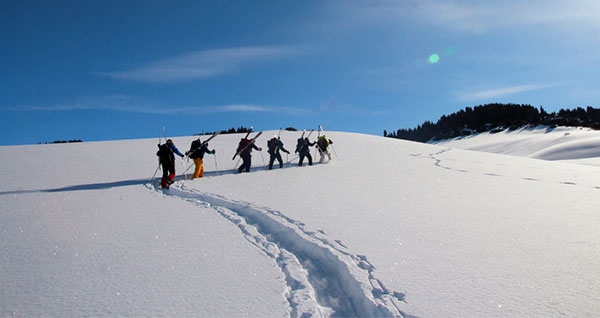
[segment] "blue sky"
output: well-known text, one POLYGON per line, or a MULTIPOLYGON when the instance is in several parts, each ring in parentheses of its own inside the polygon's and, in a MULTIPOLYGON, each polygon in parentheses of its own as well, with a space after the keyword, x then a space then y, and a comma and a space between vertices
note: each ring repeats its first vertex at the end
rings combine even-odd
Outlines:
POLYGON ((5 123, 0 145, 29 144, 69 139, 90 141, 155 137, 164 125, 169 136, 181 136, 242 126, 263 130, 290 127, 308 129, 323 125, 324 129, 382 135, 384 129, 412 128, 426 120, 432 121, 466 107, 495 102, 524 103, 544 107, 547 111, 586 106, 600 107, 600 2, 579 0, 485 1, 472 0, 382 1, 241 1, 34 1, 23 0, 0 2, 0 113, 5 123))

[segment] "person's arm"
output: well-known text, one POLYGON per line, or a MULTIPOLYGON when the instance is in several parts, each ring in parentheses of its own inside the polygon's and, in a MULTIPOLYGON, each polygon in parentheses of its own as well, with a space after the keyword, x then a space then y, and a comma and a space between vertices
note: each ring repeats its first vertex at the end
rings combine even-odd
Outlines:
POLYGON ((173 152, 183 158, 184 156, 177 148, 174 144, 170 144, 170 146, 173 152))

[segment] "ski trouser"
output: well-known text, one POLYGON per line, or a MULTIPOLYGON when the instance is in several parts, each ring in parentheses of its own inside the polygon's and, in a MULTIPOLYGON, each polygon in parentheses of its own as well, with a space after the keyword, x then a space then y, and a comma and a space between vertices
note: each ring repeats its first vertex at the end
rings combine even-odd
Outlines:
POLYGON ((162 172, 161 186, 162 188, 166 188, 172 183, 173 183, 175 176, 175 166, 174 162, 168 162, 166 163, 162 163, 161 162, 163 174, 162 172))
POLYGON ((304 151, 299 153, 299 166, 302 166, 305 156, 308 160, 308 165, 312 165, 312 156, 310 155, 310 151, 304 151))
POLYGON ((203 158, 195 158, 197 159, 193 159, 195 166, 195 170, 192 179, 199 178, 203 177, 204 168, 203 167, 203 158))
POLYGON ((249 153, 244 153, 239 155, 241 157, 243 162, 241 166, 238 168, 238 172, 248 172, 250 171, 251 163, 251 154, 249 153))
POLYGON ((331 155, 327 149, 321 149, 319 146, 318 148, 320 155, 320 161, 318 162, 323 163, 324 161, 326 155, 328 159, 331 160, 331 155))
POLYGON ((280 168, 283 168, 283 161, 281 156, 280 153, 274 153, 276 154, 271 154, 270 157, 269 166, 269 170, 271 170, 274 162, 277 158, 277 160, 279 163, 280 168))

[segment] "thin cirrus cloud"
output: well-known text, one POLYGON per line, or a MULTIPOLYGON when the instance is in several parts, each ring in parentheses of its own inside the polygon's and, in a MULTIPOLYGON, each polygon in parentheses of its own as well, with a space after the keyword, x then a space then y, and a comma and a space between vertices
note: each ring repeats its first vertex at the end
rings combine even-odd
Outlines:
POLYGON ((125 95, 113 95, 109 96, 88 97, 74 100, 67 100, 59 103, 49 104, 6 106, 0 105, 0 110, 4 111, 21 112, 29 112, 42 111, 46 112, 65 111, 92 110, 107 110, 120 112, 161 115, 166 114, 212 114, 236 112, 257 113, 267 113, 274 112, 295 115, 306 113, 305 109, 286 106, 258 105, 252 104, 199 105, 183 105, 175 106, 171 105, 167 106, 138 97, 125 95))
POLYGON ((579 28, 583 25, 600 25, 596 12, 600 9, 600 2, 593 0, 546 0, 518 1, 510 0, 491 3, 474 0, 460 1, 447 1, 439 0, 423 1, 409 0, 405 1, 383 0, 374 2, 333 2, 335 10, 330 11, 338 13, 339 20, 346 21, 346 16, 352 16, 355 27, 357 21, 359 25, 397 24, 406 21, 414 21, 420 24, 436 25, 444 30, 452 30, 460 32, 465 32, 483 33, 490 29, 514 27, 518 29, 525 26, 538 25, 555 26, 568 29, 579 28))
POLYGON ((530 84, 528 85, 523 85, 511 86, 473 92, 462 94, 459 97, 460 100, 466 101, 487 100, 495 98, 500 98, 508 96, 515 94, 520 93, 531 91, 544 89, 556 86, 557 85, 543 84, 530 84))
POLYGON ((113 72, 104 72, 96 73, 96 75, 119 79, 143 82, 158 83, 178 82, 224 75, 233 73, 238 70, 246 64, 258 61, 271 61, 283 57, 299 53, 300 49, 296 47, 286 46, 252 46, 248 47, 243 47, 198 51, 157 61, 135 69, 113 72))
POLYGON ((537 25, 555 26, 568 29, 577 28, 584 24, 598 25, 599 21, 595 13, 600 9, 600 2, 587 0, 579 1, 555 0, 536 0, 527 2, 517 1, 508 1, 489 4, 478 1, 466 2, 455 2, 433 1, 422 7, 419 13, 423 21, 444 26, 446 28, 464 31, 481 32, 487 29, 514 27, 520 28, 524 26, 537 25))

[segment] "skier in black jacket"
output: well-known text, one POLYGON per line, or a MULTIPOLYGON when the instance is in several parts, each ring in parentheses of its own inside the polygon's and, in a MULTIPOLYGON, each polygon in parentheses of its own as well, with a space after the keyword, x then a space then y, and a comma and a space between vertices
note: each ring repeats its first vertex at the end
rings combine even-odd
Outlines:
POLYGON ((203 167, 203 158, 205 153, 210 154, 216 154, 215 150, 208 150, 208 143, 202 143, 199 138, 191 143, 190 150, 186 154, 189 158, 193 159, 195 166, 195 170, 192 179, 199 178, 203 177, 204 168, 203 167))
POLYGON ((250 172, 251 162, 251 155, 252 149, 259 150, 257 151, 262 151, 262 148, 258 147, 250 140, 246 138, 242 138, 238 146, 237 150, 242 152, 239 154, 243 161, 242 165, 238 169, 238 173, 246 172, 250 172))
POLYGON ((271 170, 273 166, 274 161, 277 159, 279 163, 280 168, 283 168, 283 161, 280 152, 280 150, 288 154, 289 154, 289 151, 285 149, 283 143, 277 135, 274 136, 274 137, 267 142, 268 147, 268 151, 270 155, 270 159, 268 169, 271 170))
POLYGON ((312 156, 311 156, 309 147, 311 147, 315 145, 315 141, 311 143, 307 137, 303 138, 298 138, 297 143, 296 150, 295 152, 299 154, 299 166, 302 166, 305 156, 308 160, 308 165, 311 166, 312 164, 312 156))

